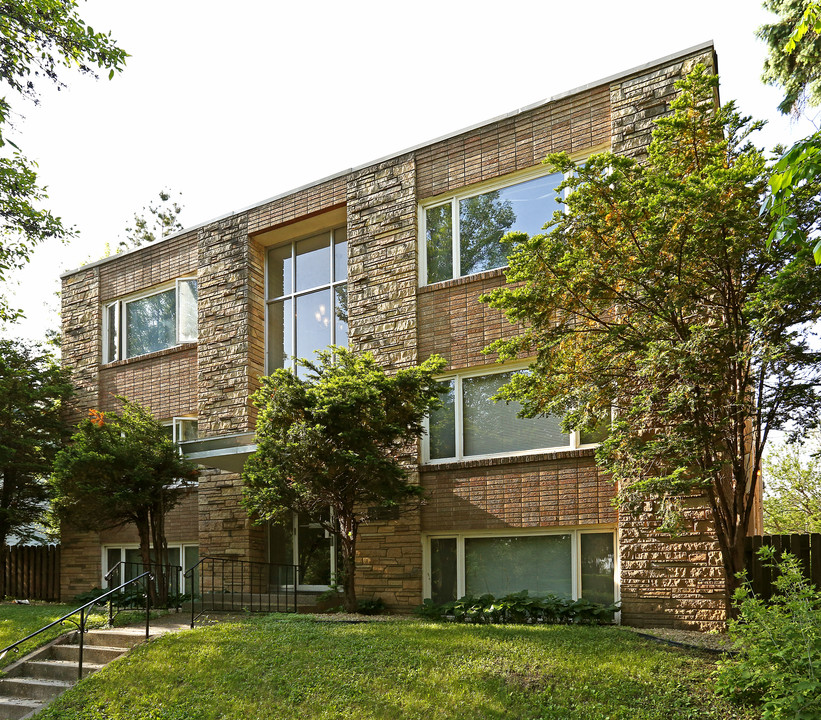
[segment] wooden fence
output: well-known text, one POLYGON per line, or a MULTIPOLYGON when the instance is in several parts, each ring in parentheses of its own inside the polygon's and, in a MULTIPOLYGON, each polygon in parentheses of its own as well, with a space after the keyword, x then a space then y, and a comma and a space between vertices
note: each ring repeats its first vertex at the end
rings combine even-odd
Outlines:
POLYGON ((745 547, 747 574, 754 592, 760 597, 767 599, 773 595, 773 581, 778 574, 764 565, 757 554, 757 550, 764 545, 774 546, 776 553, 776 557, 780 558, 782 552, 788 552, 797 557, 802 566, 805 576, 815 584, 816 588, 821 589, 821 532, 812 534, 770 535, 747 537, 745 547))
POLYGON ((5 548, 0 559, 0 599, 7 596, 17 599, 52 601, 58 601, 60 592, 60 547, 56 545, 47 545, 43 546, 12 546, 5 548))

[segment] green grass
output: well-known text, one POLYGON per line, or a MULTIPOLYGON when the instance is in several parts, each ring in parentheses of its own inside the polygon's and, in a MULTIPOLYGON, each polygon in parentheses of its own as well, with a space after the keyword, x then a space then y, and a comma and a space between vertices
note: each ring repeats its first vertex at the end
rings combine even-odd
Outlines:
MULTIPOLYGON (((76 608, 77 604, 36 603, 29 605, 21 605, 10 603, 0 603, 0 649, 4 648, 29 634, 54 621, 76 608)), ((62 626, 56 626, 21 646, 19 654, 10 651, 0 662, 0 668, 4 667, 35 648, 60 635, 73 629, 73 625, 69 623, 62 626)), ((91 620, 96 624, 102 624, 106 619, 101 609, 92 614, 91 620)))
POLYGON ((358 624, 320 623, 307 619, 270 616, 171 634, 141 646, 57 699, 38 720, 197 720, 236 719, 411 719, 676 720, 751 720, 758 717, 753 711, 736 709, 712 694, 713 657, 652 644, 621 628, 441 625, 422 621, 358 624))

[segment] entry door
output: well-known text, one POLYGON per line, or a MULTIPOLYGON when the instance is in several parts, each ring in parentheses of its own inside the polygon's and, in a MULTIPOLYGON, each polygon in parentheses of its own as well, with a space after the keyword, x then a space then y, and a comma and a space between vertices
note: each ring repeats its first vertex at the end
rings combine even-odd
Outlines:
MULTIPOLYGON (((269 555, 271 563, 299 566, 299 587, 303 589, 324 589, 329 586, 336 571, 336 563, 334 555, 335 538, 324 530, 317 516, 294 515, 281 522, 272 522, 269 526, 269 555)), ((280 585, 293 584, 290 571, 284 568, 274 568, 275 577, 272 577, 272 583, 280 585)))

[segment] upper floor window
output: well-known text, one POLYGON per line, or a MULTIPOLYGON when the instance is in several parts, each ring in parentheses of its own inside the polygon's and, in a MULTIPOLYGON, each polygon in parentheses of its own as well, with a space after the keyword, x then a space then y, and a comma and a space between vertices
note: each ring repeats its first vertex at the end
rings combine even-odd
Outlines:
POLYGON ((271 248, 267 255, 267 367, 268 373, 277 368, 294 368, 295 358, 313 359, 314 352, 333 344, 345 346, 348 341, 347 272, 347 241, 345 228, 341 227, 297 241, 271 248))
POLYGON ((197 308, 197 281, 193 278, 177 279, 173 285, 107 304, 104 309, 104 343, 103 362, 111 362, 162 350, 187 342, 196 342, 198 331, 197 308))
POLYGON ((424 252, 420 252, 420 284, 429 284, 505 266, 510 248, 501 242, 501 238, 509 232, 518 231, 537 234, 560 206, 557 200, 556 189, 564 178, 559 172, 513 183, 499 184, 478 194, 474 189, 423 205, 420 214, 420 232, 424 242, 424 252))
POLYGON ((424 445, 424 456, 427 461, 456 460, 481 456, 518 454, 540 450, 572 449, 601 442, 607 434, 607 425, 593 431, 581 430, 569 434, 562 431, 560 419, 554 416, 529 418, 517 417, 522 405, 516 402, 494 402, 493 397, 503 385, 509 382, 514 372, 525 372, 521 370, 480 374, 467 373, 442 380, 448 391, 442 395, 443 407, 431 413, 428 422, 428 432, 424 445))

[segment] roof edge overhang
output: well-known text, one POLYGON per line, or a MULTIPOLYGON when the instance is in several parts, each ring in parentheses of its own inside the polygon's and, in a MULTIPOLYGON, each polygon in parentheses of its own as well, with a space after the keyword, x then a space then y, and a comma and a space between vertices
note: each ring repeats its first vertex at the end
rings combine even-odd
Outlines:
POLYGON ((181 449, 185 457, 201 466, 216 468, 223 471, 240 474, 248 458, 257 448, 255 441, 255 434, 251 432, 199 439, 180 443, 181 449))

